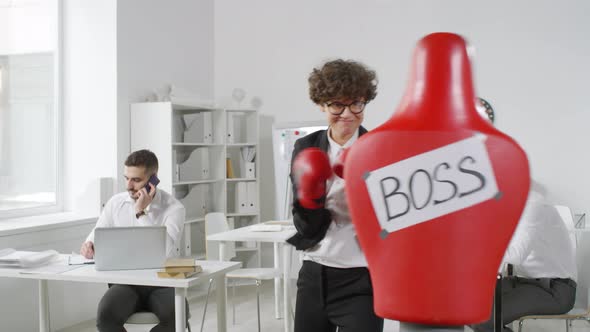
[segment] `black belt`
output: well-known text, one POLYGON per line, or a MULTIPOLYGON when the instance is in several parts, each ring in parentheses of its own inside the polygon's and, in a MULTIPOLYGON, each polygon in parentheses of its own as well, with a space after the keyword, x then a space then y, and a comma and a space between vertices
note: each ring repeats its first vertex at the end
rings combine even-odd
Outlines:
POLYGON ((574 288, 578 287, 577 286, 576 282, 569 278, 526 278, 514 276, 507 278, 512 281, 512 287, 515 287, 515 283, 522 284, 532 284, 547 289, 551 288, 555 282, 558 282, 566 284, 574 288))
POLYGON ((577 287, 577 283, 573 280, 569 278, 552 278, 551 281, 554 282, 559 282, 564 283, 570 286, 575 288, 577 287))

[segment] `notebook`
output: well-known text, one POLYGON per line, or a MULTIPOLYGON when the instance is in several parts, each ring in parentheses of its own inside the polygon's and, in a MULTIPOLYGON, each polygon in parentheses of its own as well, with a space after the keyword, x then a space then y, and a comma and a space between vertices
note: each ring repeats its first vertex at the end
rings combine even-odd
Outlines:
POLYGON ((166 227, 162 226, 146 226, 144 227, 128 227, 96 228, 95 231, 94 247, 95 253, 94 257, 96 270, 121 270, 144 269, 158 269, 163 267, 166 259, 166 227))

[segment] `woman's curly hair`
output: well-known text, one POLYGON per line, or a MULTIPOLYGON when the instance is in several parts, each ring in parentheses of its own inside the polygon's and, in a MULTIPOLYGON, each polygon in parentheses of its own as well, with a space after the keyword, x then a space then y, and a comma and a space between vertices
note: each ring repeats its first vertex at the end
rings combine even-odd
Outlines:
POLYGON ((362 99, 366 102, 373 100, 377 94, 377 79, 375 71, 370 69, 358 62, 350 60, 337 59, 326 63, 320 68, 314 68, 309 77, 309 94, 312 101, 317 104, 322 104, 332 100, 345 99, 362 99))

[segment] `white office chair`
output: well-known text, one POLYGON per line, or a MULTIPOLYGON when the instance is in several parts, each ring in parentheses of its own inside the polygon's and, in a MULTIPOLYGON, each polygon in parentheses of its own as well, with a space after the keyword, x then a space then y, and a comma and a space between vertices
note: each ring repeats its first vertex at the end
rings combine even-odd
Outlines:
MULTIPOLYGON (((571 330, 572 321, 577 320, 584 320, 590 323, 590 304, 587 308, 574 308, 569 312, 565 314, 551 315, 532 315, 524 316, 518 319, 518 331, 522 332, 524 321, 530 319, 544 319, 565 320, 566 332, 570 332, 571 330)), ((575 226, 573 215, 571 210, 569 207, 560 205, 554 205, 555 208, 570 233, 571 242, 575 255, 577 255, 577 237, 574 232, 575 226)), ((576 292, 582 287, 578 286, 576 292)))
MULTIPOLYGON (((143 324, 148 325, 156 325, 160 322, 158 318, 154 313, 150 312, 145 312, 137 312, 130 316, 127 320, 125 324, 135 324, 139 325, 143 324)), ((190 311, 187 314, 187 328, 189 332, 191 332, 191 328, 188 321, 190 318, 190 311)))
POLYGON ((566 206, 560 205, 554 205, 554 207, 560 216, 566 227, 570 233, 570 238, 574 247, 574 253, 577 254, 576 252, 578 243, 576 234, 574 233, 575 225, 574 217, 572 212, 570 208, 566 206))
MULTIPOLYGON (((271 280, 281 276, 282 272, 278 269, 272 268, 243 268, 226 273, 226 279, 243 279, 254 280, 256 284, 257 306, 258 331, 261 332, 260 313, 260 285, 262 280, 271 280)), ((224 214, 219 212, 208 213, 205 217, 205 234, 209 235, 230 230, 229 226, 226 218, 224 214)), ((226 244, 225 257, 219 257, 218 242, 207 242, 206 249, 207 260, 229 260, 236 256, 234 242, 229 242, 226 244)), ((232 285, 232 292, 234 296, 232 296, 233 316, 233 323, 235 324, 235 285, 232 285)), ((206 309, 209 294, 208 292, 205 308, 206 309)))

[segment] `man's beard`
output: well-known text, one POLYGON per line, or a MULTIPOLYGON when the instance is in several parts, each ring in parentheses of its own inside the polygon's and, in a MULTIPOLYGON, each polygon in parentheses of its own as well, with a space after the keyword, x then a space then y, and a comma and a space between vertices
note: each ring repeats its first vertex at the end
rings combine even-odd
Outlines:
POLYGON ((137 192, 138 191, 134 191, 128 190, 129 195, 132 199, 136 201, 139 198, 136 196, 137 192))

